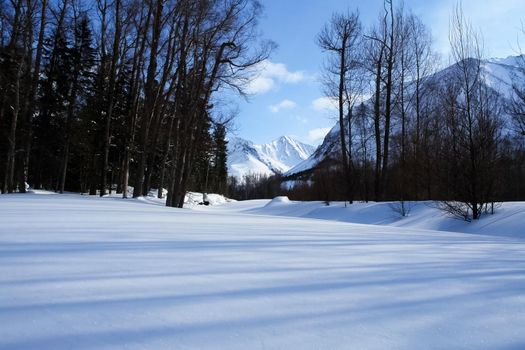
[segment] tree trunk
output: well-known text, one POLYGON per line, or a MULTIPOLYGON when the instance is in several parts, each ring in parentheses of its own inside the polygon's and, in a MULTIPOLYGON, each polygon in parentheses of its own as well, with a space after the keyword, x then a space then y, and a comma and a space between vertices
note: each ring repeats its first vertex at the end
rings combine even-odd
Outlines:
POLYGON ((145 171, 147 156, 147 146, 151 122, 155 108, 157 96, 155 86, 155 78, 157 66, 157 60, 158 48, 162 26, 163 0, 159 0, 156 7, 151 42, 149 63, 145 88, 145 105, 142 117, 139 144, 137 168, 135 176, 133 198, 140 197, 144 191, 149 190, 143 188, 144 184, 145 171))
POLYGON ((21 63, 19 62, 18 64, 16 76, 14 84, 14 91, 12 107, 12 117, 9 130, 8 139, 8 146, 5 178, 4 183, 4 187, 3 192, 13 193, 14 189, 14 174, 16 151, 16 136, 17 124, 20 108, 20 85, 21 63))
POLYGON ((381 163, 382 151, 381 142, 380 119, 381 113, 380 108, 381 86, 381 74, 382 52, 376 64, 375 89, 374 112, 374 132, 376 153, 375 166, 374 186, 375 194, 375 200, 378 201, 381 199, 382 195, 381 170, 381 163))
POLYGON ((106 112, 106 116, 103 141, 104 140, 102 156, 100 197, 106 194, 109 153, 111 141, 111 120, 113 115, 114 105, 114 93, 116 81, 116 73, 119 54, 119 49, 121 33, 122 28, 120 18, 120 10, 121 0, 115 0, 115 31, 112 52, 112 57, 110 69, 108 95, 108 107, 106 112))
POLYGON ((12 33, 8 49, 12 62, 16 65, 15 74, 15 78, 13 84, 13 100, 11 106, 11 121, 7 138, 8 144, 6 160, 6 164, 4 182, 2 193, 12 193, 15 187, 14 180, 14 174, 16 151, 16 135, 19 112, 20 112, 20 82, 22 70, 22 66, 23 58, 16 49, 21 25, 22 5, 22 0, 17 0, 16 5, 13 1, 14 11, 14 15, 12 29, 12 33))
POLYGON ((383 151, 383 161, 381 175, 381 182, 383 186, 385 185, 388 171, 389 151, 390 131, 392 103, 393 81, 393 74, 395 54, 394 49, 394 18, 392 1, 390 1, 390 14, 391 20, 390 27, 390 39, 388 48, 387 69, 386 94, 385 97, 385 123, 384 128, 383 151))
POLYGON ((30 88, 30 92, 28 95, 28 106, 25 118, 26 128, 25 137, 23 141, 23 158, 21 177, 19 181, 21 186, 21 192, 25 192, 25 183, 28 182, 30 157, 32 140, 32 121, 35 110, 38 87, 40 78, 40 73, 43 48, 46 23, 47 9, 48 0, 42 0, 41 10, 40 25, 34 65, 30 88))
MULTIPOLYGON (((340 54, 339 80, 338 93, 339 124, 340 130, 339 137, 340 135, 341 151, 341 159, 343 167, 343 173, 348 187, 350 177, 348 163, 347 149, 345 132, 344 107, 345 78, 346 66, 346 59, 347 37, 342 38, 340 54)), ((349 187, 346 192, 347 196, 349 195, 349 187)))

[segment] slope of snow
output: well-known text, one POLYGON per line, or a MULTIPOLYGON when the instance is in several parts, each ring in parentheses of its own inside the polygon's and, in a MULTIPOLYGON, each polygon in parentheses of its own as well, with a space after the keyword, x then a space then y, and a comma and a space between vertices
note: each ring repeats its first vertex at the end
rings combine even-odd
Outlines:
POLYGON ((525 77, 523 69, 518 68, 525 65, 525 60, 523 56, 510 56, 506 58, 495 58, 487 60, 482 63, 482 67, 484 75, 484 78, 487 84, 507 98, 511 98, 513 94, 513 90, 512 88, 513 84, 517 83, 517 80, 523 81, 525 77))
POLYGON ((334 127, 330 130, 319 147, 307 158, 293 167, 288 170, 284 175, 288 176, 300 173, 311 169, 318 165, 322 161, 327 158, 338 158, 339 154, 341 150, 339 139, 339 132, 340 128, 337 122, 334 127))
MULTIPOLYGON (((525 345, 525 253, 525 242, 520 239, 441 232, 306 219, 244 214, 215 209, 200 211, 168 208, 139 201, 71 195, 0 195, 0 349, 381 349, 523 349, 525 345)), ((234 208, 265 205, 266 200, 247 203, 230 203, 223 206, 234 208)), ((284 200, 280 204, 286 208, 295 205, 284 200)))
POLYGON ((418 229, 505 236, 525 239, 525 202, 506 202, 496 206, 494 215, 484 215, 481 219, 470 223, 454 218, 438 209, 434 202, 406 202, 410 210, 408 217, 402 217, 396 210, 399 204, 398 202, 382 202, 356 203, 346 206, 341 202, 333 202, 328 206, 323 202, 318 201, 306 202, 284 200, 280 196, 272 200, 244 201, 216 206, 215 210, 265 215, 297 217, 338 221, 360 224, 385 225, 413 229, 418 229))
POLYGON ((239 138, 234 138, 229 140, 228 145, 228 175, 241 178, 247 174, 259 174, 272 175, 273 171, 265 164, 260 160, 257 151, 252 142, 239 138))
POLYGON ((228 166, 229 175, 241 178, 245 175, 250 174, 259 174, 270 175, 279 174, 285 172, 303 160, 308 158, 314 150, 314 147, 300 142, 288 136, 284 136, 267 144, 262 145, 258 145, 246 140, 238 138, 234 138, 229 141, 228 166))

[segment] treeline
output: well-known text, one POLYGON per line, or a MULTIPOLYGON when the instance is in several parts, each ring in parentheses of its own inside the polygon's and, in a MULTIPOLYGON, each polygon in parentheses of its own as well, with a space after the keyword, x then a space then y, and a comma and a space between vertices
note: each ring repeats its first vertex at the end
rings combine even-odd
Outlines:
POLYGON ((238 200, 265 199, 272 198, 285 193, 283 183, 283 178, 278 175, 256 174, 246 174, 239 178, 231 176, 228 179, 227 193, 228 197, 238 200))
POLYGON ((450 40, 453 65, 438 73, 437 56, 432 50, 430 33, 419 18, 401 6, 396 8, 391 0, 384 0, 384 12, 379 14, 377 23, 370 28, 363 28, 357 12, 336 13, 319 34, 317 42, 325 54, 324 85, 327 97, 333 99, 337 106, 339 129, 337 155, 332 155, 332 162, 319 167, 310 178, 319 180, 302 183, 300 192, 304 194, 304 183, 311 192, 348 200, 396 200, 400 201, 430 199, 443 201, 468 218, 476 220, 491 202, 505 200, 525 200, 525 150, 524 146, 525 78, 525 56, 517 57, 516 66, 511 73, 513 84, 508 94, 497 90, 497 86, 488 83, 483 68, 482 43, 479 35, 464 17, 461 7, 457 5, 451 19, 450 40), (343 181, 322 181, 328 171, 339 176, 343 181))
POLYGON ((226 159, 226 127, 231 117, 223 113, 215 97, 218 91, 228 88, 242 94, 255 65, 268 57, 274 44, 258 39, 257 22, 262 7, 257 0, 152 0, 148 1, 128 0, 12 0, 0 2, 0 183, 2 192, 26 192, 26 186, 60 191, 79 191, 103 196, 114 189, 125 197, 132 186, 134 198, 147 194, 150 188, 168 188, 167 206, 182 206, 185 192, 190 186, 195 190, 225 192, 227 184, 226 159))

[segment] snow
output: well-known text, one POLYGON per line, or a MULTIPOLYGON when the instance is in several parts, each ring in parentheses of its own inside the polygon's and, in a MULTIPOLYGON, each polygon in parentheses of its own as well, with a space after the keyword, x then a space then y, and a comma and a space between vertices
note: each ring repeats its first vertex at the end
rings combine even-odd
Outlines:
POLYGON ((286 171, 285 176, 289 176, 313 169, 316 166, 325 159, 332 157, 338 158, 340 150, 339 131, 340 133, 339 123, 336 123, 330 130, 326 135, 321 144, 310 156, 304 160, 293 167, 286 171))
POLYGON ((272 169, 275 169, 282 173, 306 159, 313 153, 315 147, 304 144, 288 136, 283 136, 278 139, 271 142, 271 143, 263 145, 256 145, 259 153, 263 159, 265 159, 272 169))
POLYGON ((285 173, 285 176, 297 174, 307 170, 309 170, 315 167, 322 159, 318 159, 317 157, 311 156, 298 164, 289 170, 285 173))
POLYGON ((285 172, 302 161, 308 158, 314 150, 314 147, 300 142, 288 136, 283 136, 267 144, 259 145, 240 138, 234 138, 230 140, 228 146, 229 150, 228 155, 228 173, 231 175, 241 179, 244 175, 255 174, 273 175, 285 172))
MULTIPOLYGON (((275 211, 322 211, 321 203, 299 203, 280 199, 278 204, 266 207, 267 200, 228 203, 211 207, 198 206, 198 210, 168 208, 142 200, 66 195, 19 194, 0 196, 0 349, 415 349, 523 349, 525 345, 525 253, 525 242, 518 233, 524 232, 523 203, 504 205, 499 215, 500 223, 485 228, 486 235, 457 233, 269 215, 275 211), (514 237, 490 235, 491 230, 514 222, 514 237)), ((384 209, 374 210, 362 204, 362 215, 376 215, 375 220, 392 224, 384 209)), ((415 207, 408 220, 414 219, 429 207, 415 207)), ((336 203, 323 208, 330 210, 350 210, 336 203)))
POLYGON ((404 228, 456 232, 514 237, 525 239, 525 202, 507 202, 495 205, 495 215, 483 215, 481 219, 469 222, 452 217, 437 208, 436 204, 430 201, 420 202, 405 202, 410 209, 408 217, 402 217, 395 209, 399 202, 371 202, 367 203, 359 202, 346 205, 342 202, 331 202, 327 206, 325 202, 319 201, 304 202, 296 201, 291 201, 286 197, 277 197, 272 200, 244 201, 214 208, 216 210, 263 215, 283 216, 338 221, 358 224, 385 225, 404 228))
POLYGON ((265 207, 266 208, 277 206, 287 205, 291 203, 291 202, 287 196, 278 196, 273 199, 266 204, 265 207))
POLYGON ((257 158, 249 154, 241 162, 237 163, 231 163, 228 169, 228 174, 235 177, 240 178, 246 175, 255 174, 262 174, 270 176, 275 174, 267 165, 257 158))
MULTIPOLYGON (((206 195, 208 205, 213 206, 232 202, 236 201, 222 195, 213 193, 208 193, 204 194, 200 192, 187 192, 184 199, 184 206, 191 208, 202 204, 206 195)), ((140 197, 135 200, 151 204, 165 206, 168 190, 164 188, 162 190, 163 198, 158 199, 158 189, 151 189, 146 196, 140 197)), ((104 196, 115 199, 120 199, 123 195, 115 192, 109 195, 104 196)), ((47 195, 56 193, 46 191, 32 190, 32 192, 39 194, 47 195)), ((128 186, 128 198, 133 198, 133 186, 128 186)))
MULTIPOLYGON (((210 205, 218 205, 228 203, 234 201, 234 200, 225 197, 225 196, 218 194, 209 193, 205 195, 199 192, 187 192, 185 198, 184 205, 192 207, 193 206, 198 205, 203 202, 205 197, 210 205)), ((165 204, 165 201, 161 201, 160 200, 161 204, 165 204)))
POLYGON ((495 58, 487 60, 482 63, 482 67, 484 72, 484 78, 488 86, 493 88, 507 98, 512 98, 514 94, 512 86, 518 81, 523 81, 523 69, 519 69, 522 64, 523 66, 523 57, 519 56, 510 56, 506 58, 495 58))

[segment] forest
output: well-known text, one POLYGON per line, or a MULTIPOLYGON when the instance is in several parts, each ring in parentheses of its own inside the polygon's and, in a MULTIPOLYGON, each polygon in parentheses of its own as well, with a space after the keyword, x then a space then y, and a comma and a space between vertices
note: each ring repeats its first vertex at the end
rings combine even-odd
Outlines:
POLYGON ((393 0, 386 0, 374 26, 363 26, 358 11, 336 11, 315 40, 324 55, 322 82, 325 95, 337 105, 338 132, 322 162, 308 172, 286 177, 267 178, 255 175, 245 179, 227 178, 227 132, 234 115, 220 96, 225 90, 242 98, 260 63, 269 58, 276 44, 262 38, 257 25, 264 8, 257 0, 147 0, 12 0, 0 2, 0 182, 2 193, 23 192, 30 188, 80 192, 103 196, 114 191, 135 197, 146 195, 151 189, 167 189, 167 206, 182 207, 187 190, 221 193, 241 199, 287 194, 293 198, 307 200, 383 201, 392 200, 403 202, 413 200, 438 200, 448 212, 476 220, 494 201, 525 200, 525 56, 517 55, 510 86, 504 92, 486 82, 482 39, 458 4, 450 20, 451 65, 443 71, 432 45, 432 34, 419 17, 393 0), (280 186, 282 181, 297 181, 294 188, 280 186))
POLYGON ((208 1, 176 0, 143 1, 133 0, 98 0, 94 1, 64 0, 15 0, 0 2, 0 179, 2 193, 25 192, 28 185, 32 188, 80 192, 103 196, 114 190, 126 197, 132 188, 133 197, 145 196, 151 188, 167 189, 167 205, 181 207, 188 187, 202 188, 207 191, 224 192, 226 185, 226 126, 232 117, 216 98, 217 93, 225 89, 237 91, 240 95, 253 72, 251 68, 268 57, 274 45, 271 41, 260 40, 257 30, 257 22, 262 9, 258 1, 249 0, 208 1))

